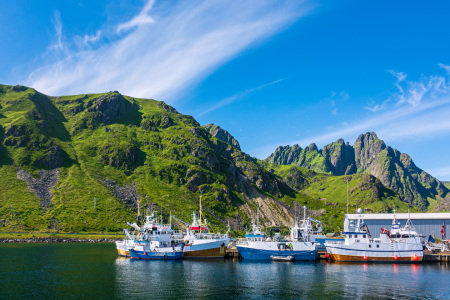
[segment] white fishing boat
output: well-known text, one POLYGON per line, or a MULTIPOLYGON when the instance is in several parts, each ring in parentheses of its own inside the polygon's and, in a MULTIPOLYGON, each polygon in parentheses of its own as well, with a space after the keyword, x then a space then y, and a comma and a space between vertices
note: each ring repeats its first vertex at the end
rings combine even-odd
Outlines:
POLYGON ((270 260, 272 256, 286 257, 293 256, 296 261, 303 260, 316 260, 316 251, 315 246, 312 242, 308 241, 306 236, 304 236, 296 220, 290 230, 290 236, 287 238, 282 238, 280 233, 278 232, 272 235, 273 228, 270 232, 270 237, 267 237, 265 233, 261 229, 259 225, 259 212, 257 215, 257 223, 252 223, 252 231, 246 234, 244 240, 237 242, 236 246, 241 258, 252 260, 270 260))
POLYGON ((123 240, 115 242, 117 251, 118 251, 119 256, 123 256, 128 257, 130 256, 129 249, 133 247, 134 247, 135 243, 134 244, 135 239, 129 232, 127 229, 124 229, 124 234, 125 236, 123 240))
POLYGON ((145 222, 143 226, 139 226, 135 223, 127 223, 130 227, 134 228, 134 232, 130 233, 127 229, 124 229, 124 239, 120 241, 116 241, 116 248, 120 256, 130 256, 130 249, 138 245, 142 245, 143 243, 147 242, 151 239, 153 234, 160 234, 160 232, 164 230, 164 232, 170 231, 169 238, 165 237, 160 241, 164 244, 161 245, 166 247, 171 245, 171 238, 173 231, 170 225, 163 225, 162 221, 158 221, 158 217, 155 211, 152 211, 150 215, 146 215, 145 222))
POLYGON ((224 257, 230 240, 229 233, 224 234, 216 233, 218 234, 210 233, 206 219, 204 219, 202 224, 202 219, 201 198, 200 200, 200 214, 198 218, 194 211, 192 215, 192 223, 190 224, 182 221, 172 216, 175 219, 186 225, 186 231, 177 233, 174 235, 174 239, 179 242, 184 242, 184 258, 217 258, 224 257))
POLYGON ((356 224, 351 231, 344 232, 345 240, 341 242, 326 241, 325 245, 331 261, 351 261, 384 262, 418 262, 423 260, 423 248, 419 236, 415 230, 409 218, 405 226, 401 227, 397 221, 394 213, 394 218, 391 229, 391 232, 383 228, 379 238, 372 238, 368 229, 363 220, 362 210, 358 209, 359 216, 356 224))
POLYGON ((157 219, 153 214, 150 216, 146 216, 146 222, 143 228, 142 234, 140 239, 134 241, 134 245, 129 251, 131 258, 140 259, 157 259, 164 260, 181 259, 183 255, 183 245, 175 243, 172 237, 174 232, 170 225, 163 225, 161 216, 161 222, 157 223, 157 219))

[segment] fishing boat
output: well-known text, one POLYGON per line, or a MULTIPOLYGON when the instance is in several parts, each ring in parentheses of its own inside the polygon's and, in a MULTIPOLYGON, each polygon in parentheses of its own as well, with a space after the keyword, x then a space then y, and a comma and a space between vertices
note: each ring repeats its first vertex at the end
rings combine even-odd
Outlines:
POLYGON ((128 250, 132 259, 147 259, 170 260, 182 259, 183 255, 183 249, 184 245, 175 243, 172 238, 173 234, 173 230, 170 225, 163 225, 162 222, 158 223, 156 222, 156 218, 151 218, 151 216, 147 216, 147 220, 143 228, 143 236, 138 240, 134 241, 134 246, 128 250))
POLYGON ((124 239, 120 241, 116 241, 116 248, 118 252, 118 255, 121 256, 129 257, 130 256, 129 249, 135 246, 134 239, 135 241, 135 238, 131 236, 131 235, 127 229, 124 229, 124 235, 125 235, 124 239))
POLYGON ((273 229, 270 230, 270 237, 267 237, 264 231, 262 231, 259 225, 259 212, 257 215, 257 222, 252 224, 252 232, 245 234, 245 239, 236 243, 236 246, 241 258, 252 260, 272 260, 271 256, 286 257, 293 256, 296 261, 303 260, 316 260, 316 252, 315 245, 304 237, 296 220, 290 230, 290 236, 287 238, 283 238, 280 233, 273 229), (276 234, 272 234, 274 230, 276 234))
POLYGON ((273 255, 271 256, 270 256, 273 261, 287 262, 291 262, 294 261, 295 257, 293 256, 277 256, 273 255))
POLYGON ((191 224, 184 222, 173 216, 171 217, 186 225, 186 231, 177 233, 173 236, 175 241, 184 243, 183 253, 184 252, 183 258, 189 259, 190 258, 224 258, 230 239, 229 235, 229 231, 225 234, 215 233, 210 233, 206 219, 204 219, 202 224, 202 220, 201 197, 200 200, 200 205, 199 218, 194 211, 192 215, 192 222, 191 224))
POLYGON ((409 217, 406 225, 402 227, 397 221, 394 213, 394 218, 390 231, 382 227, 381 233, 379 238, 371 238, 370 232, 363 219, 362 210, 358 209, 358 217, 356 225, 352 227, 353 230, 343 233, 346 239, 342 242, 337 242, 327 241, 325 244, 330 259, 334 261, 387 262, 419 262, 423 260, 423 249, 419 235, 415 230, 409 217))

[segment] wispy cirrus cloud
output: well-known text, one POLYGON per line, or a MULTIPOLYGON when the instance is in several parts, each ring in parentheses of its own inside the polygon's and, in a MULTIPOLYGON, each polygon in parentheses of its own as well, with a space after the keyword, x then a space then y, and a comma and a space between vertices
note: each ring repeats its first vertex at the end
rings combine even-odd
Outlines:
POLYGON ((83 41, 85 45, 98 41, 100 38, 102 30, 97 30, 95 35, 90 35, 86 34, 83 39, 83 41))
POLYGON ((446 177, 450 176, 450 166, 445 166, 447 167, 442 167, 430 169, 427 170, 427 172, 433 176, 438 177, 446 177))
POLYGON ((64 47, 63 48, 62 37, 62 27, 61 16, 59 10, 56 10, 52 19, 52 22, 54 26, 55 32, 55 40, 49 47, 50 50, 58 50, 62 51, 64 47))
MULTIPOLYGON (((373 131, 377 133, 379 137, 387 141, 395 141, 421 137, 422 138, 431 138, 440 135, 449 135, 450 129, 450 91, 449 78, 450 72, 446 76, 424 76, 416 81, 409 81, 402 79, 403 84, 402 89, 395 93, 381 104, 371 103, 374 105, 372 110, 375 114, 350 120, 336 126, 334 130, 326 130, 326 133, 318 134, 307 137, 300 140, 292 140, 285 143, 290 145, 297 144, 303 147, 313 142, 323 146, 340 138, 352 141, 359 135, 368 131, 373 131), (376 109, 376 104, 385 109, 376 109)), ((264 158, 274 151, 279 145, 268 145, 253 150, 257 157, 264 158)))
POLYGON ((282 78, 269 83, 264 84, 254 88, 248 89, 244 91, 239 92, 231 96, 224 99, 218 101, 217 103, 210 107, 197 113, 196 116, 199 117, 203 116, 223 107, 231 104, 243 98, 249 94, 253 92, 257 91, 263 88, 280 82, 286 79, 287 78, 282 78))
POLYGON ((142 25, 152 23, 156 22, 155 21, 152 17, 148 15, 150 11, 155 3, 155 1, 153 0, 149 0, 139 14, 129 21, 125 23, 118 25, 117 29, 117 33, 123 30, 129 29, 142 25))
POLYGON ((157 98, 171 101, 181 91, 204 78, 218 67, 231 59, 239 53, 279 31, 310 11, 304 2, 254 1, 205 1, 180 1, 173 5, 159 4, 149 1, 130 21, 115 25, 118 31, 112 39, 104 38, 105 42, 95 47, 78 48, 66 54, 63 58, 51 61, 31 73, 26 84, 50 95, 71 94, 116 90, 132 96, 157 98))

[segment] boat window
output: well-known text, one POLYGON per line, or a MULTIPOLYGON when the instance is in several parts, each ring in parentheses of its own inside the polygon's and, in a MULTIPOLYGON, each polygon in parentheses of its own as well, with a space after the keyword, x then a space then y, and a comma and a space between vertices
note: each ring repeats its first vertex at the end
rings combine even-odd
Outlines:
POLYGON ((357 238, 357 235, 355 233, 354 238, 357 238))
POLYGON ((379 248, 379 245, 377 245, 377 248, 379 248))
POLYGON ((369 248, 371 248, 371 244, 369 244, 369 248))
POLYGON ((364 233, 363 238, 366 238, 366 235, 364 233))

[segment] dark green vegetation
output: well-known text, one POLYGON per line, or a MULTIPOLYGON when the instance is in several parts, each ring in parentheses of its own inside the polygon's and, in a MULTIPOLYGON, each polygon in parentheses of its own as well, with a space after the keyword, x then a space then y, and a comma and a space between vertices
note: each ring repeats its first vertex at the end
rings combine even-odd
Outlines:
POLYGON ((278 147, 274 153, 268 157, 266 161, 283 165, 294 165, 337 176, 360 174, 371 174, 380 180, 382 184, 397 193, 402 201, 413 205, 422 210, 433 209, 450 202, 450 191, 446 186, 430 175, 416 166, 410 156, 388 146, 372 132, 359 136, 352 147, 342 139, 327 145, 320 151, 314 143, 302 150, 298 145, 278 147))
MULTIPOLYGON (((346 187, 349 180, 349 200, 351 212, 357 207, 364 207, 373 211, 389 211, 395 206, 404 211, 412 204, 401 201, 399 196, 370 174, 334 176, 325 168, 327 159, 317 148, 303 156, 311 168, 325 173, 319 173, 295 166, 285 166, 259 161, 240 151, 239 144, 228 132, 215 125, 200 126, 194 118, 179 113, 172 107, 160 101, 127 97, 117 92, 57 97, 50 97, 26 87, 0 85, 0 231, 118 232, 136 217, 138 206, 143 212, 153 204, 162 209, 166 221, 170 211, 179 218, 189 221, 189 215, 198 209, 201 194, 203 210, 213 229, 223 231, 229 221, 234 230, 243 231, 259 207, 262 220, 266 226, 290 225, 294 211, 294 202, 309 206, 314 216, 325 221, 329 230, 336 230, 342 227, 343 213, 346 206, 346 187)), ((440 201, 433 204, 438 208, 440 201)))

